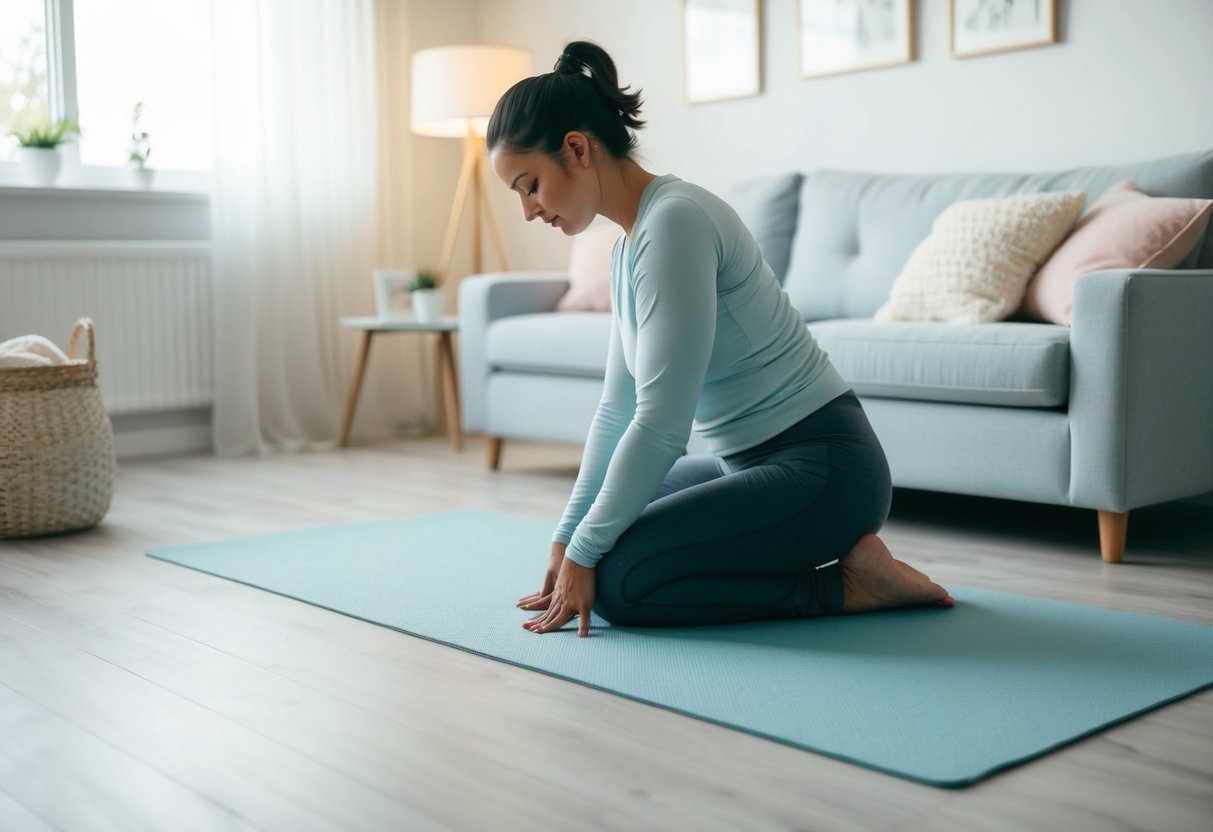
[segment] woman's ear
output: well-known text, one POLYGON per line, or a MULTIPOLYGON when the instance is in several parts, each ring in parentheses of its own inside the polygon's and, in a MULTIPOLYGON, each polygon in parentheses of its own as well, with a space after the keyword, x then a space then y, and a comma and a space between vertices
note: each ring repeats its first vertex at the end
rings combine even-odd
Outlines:
POLYGON ((588 168, 590 159, 590 140, 587 135, 579 131, 571 131, 565 135, 565 145, 569 150, 572 158, 578 167, 588 168))

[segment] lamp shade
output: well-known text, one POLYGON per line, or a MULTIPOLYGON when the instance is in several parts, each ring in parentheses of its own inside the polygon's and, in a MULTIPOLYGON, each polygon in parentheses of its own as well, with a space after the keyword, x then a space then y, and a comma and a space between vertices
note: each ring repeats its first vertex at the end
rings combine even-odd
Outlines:
POLYGON ((495 45, 457 45, 426 49, 416 52, 412 59, 412 95, 411 126, 413 131, 421 135, 441 137, 464 137, 470 128, 483 136, 494 107, 502 95, 515 83, 531 74, 532 60, 529 50, 495 45))

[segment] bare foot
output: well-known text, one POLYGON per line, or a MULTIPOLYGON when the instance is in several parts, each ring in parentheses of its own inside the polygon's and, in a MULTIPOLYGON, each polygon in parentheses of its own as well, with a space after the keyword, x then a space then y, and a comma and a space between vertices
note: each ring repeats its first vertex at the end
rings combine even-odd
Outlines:
POLYGON ((843 614, 857 613, 908 606, 933 604, 948 607, 955 606, 955 601, 946 590, 927 576, 905 563, 894 558, 882 540, 872 533, 863 537, 848 554, 837 562, 845 589, 843 614))

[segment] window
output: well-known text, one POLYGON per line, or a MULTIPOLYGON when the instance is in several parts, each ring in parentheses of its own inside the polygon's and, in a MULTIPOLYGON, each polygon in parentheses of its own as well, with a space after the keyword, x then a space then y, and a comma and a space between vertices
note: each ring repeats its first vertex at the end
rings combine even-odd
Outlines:
POLYGON ((213 167, 210 0, 74 0, 75 64, 79 119, 83 130, 80 140, 80 160, 83 165, 125 167, 132 142, 132 114, 137 103, 143 102, 140 129, 149 134, 149 167, 206 172, 213 167))
MULTIPOLYGON (((133 147, 134 109, 142 103, 138 130, 148 135, 148 167, 166 171, 170 182, 185 186, 213 168, 211 0, 0 0, 0 160, 13 159, 18 142, 8 134, 69 116, 77 118, 83 133, 63 146, 64 172, 58 183, 85 187, 122 185, 133 147)), ((13 176, 16 166, 0 164, 0 180, 13 176)))
POLYGON ((0 150, 0 157, 9 155, 18 142, 8 134, 15 131, 23 131, 46 122, 50 113, 49 100, 45 0, 0 0, 0 150))

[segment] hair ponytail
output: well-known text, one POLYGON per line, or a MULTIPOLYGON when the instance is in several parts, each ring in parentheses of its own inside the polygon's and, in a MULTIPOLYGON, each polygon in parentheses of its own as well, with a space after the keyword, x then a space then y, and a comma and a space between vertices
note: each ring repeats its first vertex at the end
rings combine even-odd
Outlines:
POLYGON ((550 154, 558 153, 568 132, 574 130, 590 133, 616 158, 629 157, 638 143, 632 130, 643 128, 645 122, 638 118, 642 102, 640 91, 631 93, 620 87, 615 64, 606 51, 590 41, 575 41, 567 45, 555 63, 553 72, 525 79, 514 85, 497 103, 488 125, 487 144, 490 150, 499 147, 516 152, 540 150, 550 154))

